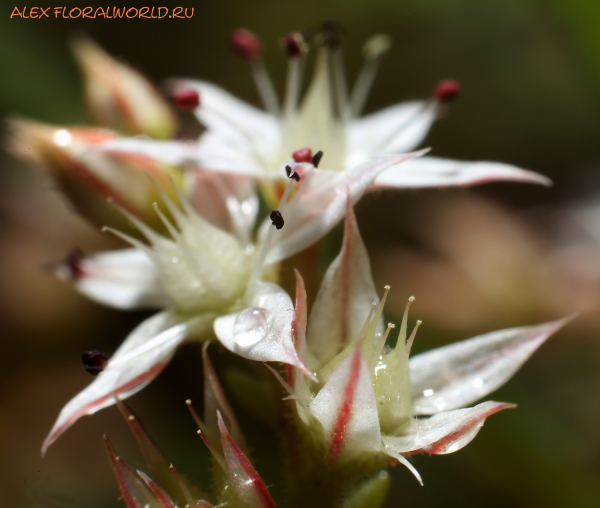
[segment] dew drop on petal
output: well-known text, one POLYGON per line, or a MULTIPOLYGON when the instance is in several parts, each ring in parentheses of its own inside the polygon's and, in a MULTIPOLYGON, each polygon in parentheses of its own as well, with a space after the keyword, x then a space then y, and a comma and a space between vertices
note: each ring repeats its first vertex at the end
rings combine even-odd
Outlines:
POLYGON ((434 394, 434 390, 432 389, 425 389, 423 392, 423 396, 428 397, 432 396, 434 394))
POLYGON ((73 137, 69 131, 65 129, 60 129, 55 132, 53 136, 53 140, 55 144, 61 147, 65 147, 71 144, 73 137))
POLYGON ((266 309, 260 308, 249 308, 241 312, 236 319, 233 331, 234 337, 234 341, 238 346, 245 347, 251 346, 257 343, 266 336, 268 327, 269 313, 266 309))

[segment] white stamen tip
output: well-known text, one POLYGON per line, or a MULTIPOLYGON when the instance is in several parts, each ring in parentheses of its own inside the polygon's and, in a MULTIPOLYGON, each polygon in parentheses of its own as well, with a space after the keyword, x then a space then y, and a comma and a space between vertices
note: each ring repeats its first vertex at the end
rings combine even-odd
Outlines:
POLYGON ((409 302, 413 302, 415 301, 415 297, 413 296, 412 296, 408 298, 409 302))
POLYGON ((385 287, 384 285, 384 289, 387 291, 388 291, 392 288, 391 287, 390 285, 386 285, 385 287))

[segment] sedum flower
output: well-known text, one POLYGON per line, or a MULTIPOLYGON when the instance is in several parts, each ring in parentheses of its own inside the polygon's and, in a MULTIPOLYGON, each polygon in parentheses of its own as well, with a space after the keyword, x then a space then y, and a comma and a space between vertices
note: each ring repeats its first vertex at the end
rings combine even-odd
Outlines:
MULTIPOLYGON (((213 171, 250 176, 262 182, 262 189, 268 201, 275 204, 282 185, 278 168, 281 160, 300 162, 310 160, 314 150, 324 151, 321 167, 333 172, 344 172, 380 155, 413 151, 423 140, 434 122, 447 103, 459 94, 460 86, 454 81, 443 81, 434 91, 430 100, 401 103, 362 117, 362 111, 382 57, 390 45, 389 37, 380 35, 369 40, 364 49, 365 63, 352 91, 348 92, 344 74, 340 37, 332 27, 325 25, 315 39, 317 49, 315 69, 312 81, 302 101, 300 101, 306 46, 302 36, 296 33, 285 36, 281 44, 288 59, 287 89, 281 105, 261 59, 262 45, 256 36, 246 31, 236 31, 232 36, 236 53, 249 63, 266 111, 244 103, 219 87, 204 81, 184 79, 171 80, 168 85, 176 103, 181 99, 188 103, 191 96, 195 97, 193 112, 207 130, 197 141, 169 141, 159 142, 135 138, 112 140, 97 148, 109 151, 144 154, 174 165, 194 164, 213 171)), ((477 184, 498 180, 509 180, 546 184, 551 183, 546 177, 505 164, 489 162, 465 162, 429 157, 421 157, 401 166, 391 166, 374 178, 373 187, 421 187, 477 184)))
POLYGON ((272 217, 264 222, 256 244, 250 241, 257 210, 257 198, 244 182, 229 181, 230 189, 223 197, 230 219, 231 232, 207 222, 179 192, 180 208, 156 185, 157 189, 175 222, 171 222, 156 205, 156 212, 171 238, 161 235, 123 208, 118 208, 146 239, 146 243, 124 233, 108 228, 135 248, 98 254, 89 258, 71 256, 57 268, 59 275, 71 279, 80 291, 99 302, 121 308, 156 307, 165 309, 140 324, 125 340, 94 381, 64 407, 43 446, 43 451, 79 418, 115 403, 115 395, 125 398, 140 390, 160 373, 183 341, 192 338, 206 339, 215 334, 224 346, 246 358, 262 361, 278 361, 288 363, 313 376, 298 357, 292 340, 293 303, 285 291, 274 283, 260 280, 265 263, 271 264, 309 246, 323 236, 343 217, 346 208, 344 192, 356 201, 380 171, 418 154, 384 157, 323 181, 319 169, 307 163, 289 170, 290 179, 278 210, 280 222, 272 217), (305 177, 298 181, 293 176, 301 169, 305 177), (323 182, 313 187, 313 180, 323 182))
POLYGON ((290 368, 287 381, 280 379, 296 403, 297 414, 308 428, 320 429, 321 446, 330 463, 348 463, 372 460, 374 456, 386 455, 408 467, 421 482, 420 475, 406 457, 421 453, 446 454, 459 450, 474 438, 488 416, 515 405, 491 400, 466 408, 504 384, 542 343, 572 318, 564 319, 539 325, 496 331, 409 358, 410 352, 420 321, 407 339, 407 318, 412 296, 404 313, 396 346, 392 349, 385 344, 394 325, 383 328, 382 313, 389 287, 379 303, 370 271, 368 257, 349 203, 342 249, 327 271, 306 325, 306 298, 301 277, 297 273, 296 314, 296 342, 299 355, 319 379, 319 383, 310 382, 290 368))

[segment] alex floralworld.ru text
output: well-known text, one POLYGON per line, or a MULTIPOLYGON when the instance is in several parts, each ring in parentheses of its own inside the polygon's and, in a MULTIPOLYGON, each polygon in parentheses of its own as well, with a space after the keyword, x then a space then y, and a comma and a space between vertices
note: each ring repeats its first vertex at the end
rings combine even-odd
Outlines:
POLYGON ((67 19, 82 18, 103 18, 107 19, 120 18, 137 18, 160 19, 167 17, 170 18, 192 18, 194 13, 194 8, 189 8, 177 7, 170 9, 166 7, 120 7, 98 7, 96 8, 89 6, 81 8, 77 7, 70 8, 64 7, 33 7, 20 9, 15 6, 10 16, 11 19, 17 17, 26 19, 57 18, 67 19))

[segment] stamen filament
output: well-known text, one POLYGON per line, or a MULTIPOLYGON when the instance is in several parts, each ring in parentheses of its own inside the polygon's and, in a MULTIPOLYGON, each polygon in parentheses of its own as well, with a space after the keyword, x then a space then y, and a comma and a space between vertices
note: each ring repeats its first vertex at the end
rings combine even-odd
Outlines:
POLYGON ((345 123, 348 121, 349 113, 348 107, 347 92, 342 52, 341 48, 339 48, 331 53, 332 68, 334 85, 335 87, 337 108, 340 119, 345 123))
POLYGON ((258 59, 251 62, 251 67, 254 80, 259 93, 265 108, 271 115, 278 117, 280 113, 279 108, 279 101, 273 85, 262 59, 258 59))
POLYGON ((415 301, 415 297, 411 296, 408 300, 408 302, 405 308, 401 324, 399 337, 398 342, 397 348, 401 345, 406 343, 407 323, 408 314, 411 303, 415 301))

